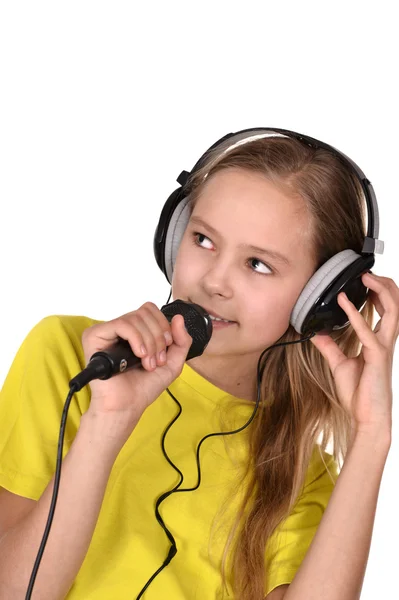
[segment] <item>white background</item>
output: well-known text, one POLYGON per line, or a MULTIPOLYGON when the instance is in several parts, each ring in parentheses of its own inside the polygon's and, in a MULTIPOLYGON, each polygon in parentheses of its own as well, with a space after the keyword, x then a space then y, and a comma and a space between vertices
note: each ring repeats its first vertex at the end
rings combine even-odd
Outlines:
MULTIPOLYGON (((0 386, 23 339, 36 322, 48 314, 77 314, 107 320, 134 309, 149 299, 161 307, 169 296, 169 286, 155 263, 152 249, 153 235, 163 203, 177 185, 175 179, 183 168, 189 170, 198 158, 216 139, 231 131, 258 126, 273 126, 296 130, 331 143, 355 160, 374 184, 380 210, 380 239, 385 240, 385 254, 377 257, 374 272, 399 281, 396 247, 398 99, 397 72, 398 45, 393 2, 220 2, 74 2, 19 2, 15 0, 0 4, 0 203, 1 309, 0 386)), ((397 490, 398 430, 394 406, 393 442, 382 480, 370 556, 361 600, 396 596, 398 494, 397 490)), ((399 385, 399 366, 395 356, 393 386, 395 403, 399 385)))

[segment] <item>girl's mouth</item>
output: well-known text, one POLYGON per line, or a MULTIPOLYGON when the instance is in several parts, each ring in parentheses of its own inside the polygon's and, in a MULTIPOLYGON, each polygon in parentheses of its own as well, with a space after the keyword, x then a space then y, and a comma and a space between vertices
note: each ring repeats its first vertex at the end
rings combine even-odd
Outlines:
POLYGON ((209 315, 212 322, 213 329, 219 329, 228 327, 232 325, 237 324, 233 321, 229 321, 209 315))

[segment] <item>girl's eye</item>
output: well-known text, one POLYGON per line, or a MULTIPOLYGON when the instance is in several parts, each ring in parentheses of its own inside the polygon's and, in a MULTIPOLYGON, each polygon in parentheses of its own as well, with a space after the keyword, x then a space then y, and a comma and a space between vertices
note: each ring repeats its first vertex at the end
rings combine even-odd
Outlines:
POLYGON ((267 264, 255 258, 251 258, 250 260, 249 258, 249 263, 251 263, 255 273, 263 274, 267 274, 274 271, 267 265, 267 264), (255 266, 260 266, 262 270, 257 270, 255 266))
MULTIPOLYGON (((273 273, 273 269, 263 262, 256 258, 250 258, 248 261, 253 272, 257 274, 268 274, 273 273)), ((201 233, 197 232, 193 232, 193 243, 198 246, 210 249, 212 249, 212 242, 208 237, 201 233), (207 245, 203 244, 207 241, 207 245)))
POLYGON ((194 242, 196 245, 203 247, 205 247, 207 246, 203 246, 204 239, 208 241, 210 245, 212 245, 210 239, 204 235, 198 232, 194 232, 193 234, 194 242))

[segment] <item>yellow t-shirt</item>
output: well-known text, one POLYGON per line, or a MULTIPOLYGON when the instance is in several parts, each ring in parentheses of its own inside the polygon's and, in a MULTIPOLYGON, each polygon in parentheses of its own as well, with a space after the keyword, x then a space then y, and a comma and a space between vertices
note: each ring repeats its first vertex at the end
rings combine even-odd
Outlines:
MULTIPOLYGON (((161 450, 161 437, 166 427, 179 411, 177 406, 166 390, 144 413, 116 460, 111 472, 99 517, 88 552, 66 599, 71 600, 119 600, 136 597, 151 576, 163 564, 171 545, 153 513, 157 497, 178 484, 179 476, 166 460, 161 450)), ((39 499, 54 473, 61 413, 69 388, 68 381, 85 367, 81 338, 83 330, 100 321, 78 316, 50 316, 39 322, 27 336, 16 355, 0 394, 0 486, 24 497, 39 499)), ((159 506, 162 518, 176 540, 178 553, 153 581, 144 594, 146 600, 164 598, 174 600, 222 598, 220 567, 226 537, 242 493, 233 494, 232 490, 245 460, 244 432, 228 436, 215 436, 204 441, 200 449, 201 483, 196 491, 174 493, 159 506), (212 528, 218 508, 228 499, 227 511, 216 529, 212 528)), ((166 435, 165 446, 168 455, 185 476, 181 488, 196 487, 198 477, 196 454, 198 443, 208 433, 220 431, 220 411, 233 397, 203 378, 186 363, 181 374, 169 388, 183 407, 182 413, 166 435)), ((308 549, 332 492, 333 486, 316 446, 309 468, 304 490, 293 511, 278 530, 280 549, 264 552, 270 564, 265 595, 279 585, 292 581, 308 549)), ((91 389, 87 386, 73 396, 68 415, 64 446, 64 457, 77 433, 81 416, 88 409, 91 389)), ((229 417, 233 430, 245 424, 252 413, 252 407, 241 405, 229 417)), ((330 454, 324 453, 323 457, 335 481, 338 475, 337 465, 330 454)), ((228 582, 229 597, 234 598, 228 582)))

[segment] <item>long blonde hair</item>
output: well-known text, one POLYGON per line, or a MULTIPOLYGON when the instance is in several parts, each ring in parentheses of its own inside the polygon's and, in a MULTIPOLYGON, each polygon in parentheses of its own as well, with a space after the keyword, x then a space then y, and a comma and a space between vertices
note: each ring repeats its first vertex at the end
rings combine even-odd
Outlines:
MULTIPOLYGON (((340 403, 328 364, 312 343, 306 342, 275 348, 267 354, 262 378, 260 403, 257 416, 247 429, 249 457, 245 478, 247 482, 241 506, 226 544, 222 564, 222 577, 225 584, 228 551, 232 548, 231 570, 234 595, 241 600, 264 600, 267 574, 265 555, 266 544, 276 529, 290 513, 302 491, 313 450, 319 444, 321 453, 332 443, 334 457, 340 468, 347 452, 352 431, 350 417, 340 403), (234 533, 238 530, 239 534, 233 545, 234 533)), ((206 181, 222 169, 239 168, 262 174, 286 193, 305 203, 311 223, 311 236, 317 268, 338 252, 350 248, 360 254, 365 234, 365 204, 359 182, 345 165, 331 153, 323 149, 314 149, 292 138, 267 137, 242 144, 222 155, 216 147, 203 167, 192 176, 189 182, 192 208, 206 181)), ((361 346, 352 326, 330 333, 347 357, 358 356, 361 346)), ((369 326, 373 326, 374 308, 368 298, 361 312, 369 326)), ((286 342, 301 339, 291 325, 278 342, 286 342)))

